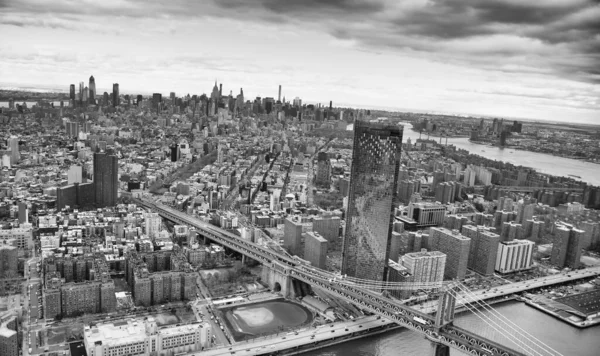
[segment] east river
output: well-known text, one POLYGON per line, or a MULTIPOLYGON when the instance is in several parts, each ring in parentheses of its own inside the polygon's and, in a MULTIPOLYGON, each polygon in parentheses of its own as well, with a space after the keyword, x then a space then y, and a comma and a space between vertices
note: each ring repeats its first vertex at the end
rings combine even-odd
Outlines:
MULTIPOLYGON (((580 176, 582 181, 592 185, 600 186, 600 164, 591 163, 573 159, 563 158, 547 154, 520 150, 512 148, 503 148, 479 144, 471 143, 468 138, 448 138, 447 143, 468 151, 473 154, 479 155, 489 159, 500 161, 508 162, 512 164, 524 166, 532 168, 542 173, 558 176, 564 176, 573 175, 580 176)), ((409 137, 414 144, 419 137, 419 133, 412 130, 412 125, 404 123, 403 142, 406 142, 409 137)), ((440 142, 440 138, 431 136, 430 139, 440 142)), ((426 139, 427 135, 422 133, 421 138, 426 139)), ((445 144, 446 139, 442 138, 442 144, 445 144)))
MULTIPOLYGON (((563 355, 568 356, 596 356, 600 354, 600 326, 579 329, 557 320, 550 316, 521 302, 512 301, 501 304, 497 304, 493 307, 528 333, 532 335, 563 355)), ((369 337, 306 353, 305 355, 318 356, 395 356, 432 355, 431 343, 420 334, 404 329, 400 329, 376 336, 369 337)), ((466 313, 458 316, 454 324, 482 335, 483 328, 480 320, 475 315, 466 313)), ((466 355, 452 348, 450 356, 461 356, 466 355)), ((486 335, 491 339, 496 340, 508 346, 509 344, 491 335, 486 335)))

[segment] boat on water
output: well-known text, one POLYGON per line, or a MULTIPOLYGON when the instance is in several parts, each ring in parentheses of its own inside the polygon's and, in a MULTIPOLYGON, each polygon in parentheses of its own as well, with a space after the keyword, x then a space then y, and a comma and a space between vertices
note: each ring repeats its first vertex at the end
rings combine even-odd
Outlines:
POLYGON ((583 177, 576 175, 568 174, 568 176, 581 179, 583 177))
POLYGON ((485 152, 485 150, 482 150, 482 152, 485 152))

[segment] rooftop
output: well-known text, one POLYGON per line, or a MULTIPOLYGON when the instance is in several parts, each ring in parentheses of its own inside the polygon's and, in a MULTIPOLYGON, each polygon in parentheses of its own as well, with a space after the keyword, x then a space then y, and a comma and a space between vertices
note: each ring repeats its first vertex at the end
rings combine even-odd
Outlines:
POLYGON ((146 337, 146 332, 145 323, 141 321, 127 320, 125 321, 105 324, 101 324, 85 330, 85 338, 87 339, 88 345, 92 345, 96 342, 99 341, 106 344, 118 345, 124 343, 130 343, 136 341, 143 341, 146 337))

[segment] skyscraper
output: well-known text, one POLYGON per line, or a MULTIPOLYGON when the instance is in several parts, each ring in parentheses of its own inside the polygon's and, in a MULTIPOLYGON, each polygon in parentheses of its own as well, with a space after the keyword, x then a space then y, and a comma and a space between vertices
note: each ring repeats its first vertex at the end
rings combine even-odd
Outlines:
POLYGON ((93 177, 94 181, 96 205, 100 207, 114 206, 117 202, 118 184, 118 158, 113 155, 108 155, 105 153, 94 153, 94 168, 93 177))
POLYGON ((19 148, 19 138, 15 136, 11 136, 8 140, 8 146, 10 150, 10 157, 11 165, 18 163, 21 157, 20 155, 19 148))
POLYGON ((115 107, 119 105, 119 85, 118 83, 114 83, 113 86, 112 101, 113 99, 113 107, 115 107))
POLYGON ((430 229, 430 234, 429 244, 431 249, 442 252, 447 255, 446 266, 444 273, 445 279, 456 279, 461 280, 465 278, 469 257, 471 239, 463 235, 457 230, 450 230, 443 228, 434 227, 430 229))
POLYGON ((387 124, 362 121, 356 121, 355 125, 353 153, 346 225, 346 231, 343 242, 342 255, 342 273, 358 278, 382 281, 386 280, 390 248, 393 219, 392 203, 397 200, 397 179, 400 163, 402 136, 403 131, 401 126, 394 126, 387 124))
POLYGON ((79 85, 79 95, 78 100, 81 107, 83 104, 83 100, 84 86, 84 82, 80 82, 79 85))
POLYGON ((75 101, 76 97, 75 96, 75 84, 71 84, 70 87, 70 96, 69 96, 71 100, 75 101))
POLYGON ((162 104, 162 94, 160 93, 154 93, 152 97, 152 101, 153 109, 157 111, 157 113, 160 112, 160 108, 162 104))
POLYGON ((500 236, 481 226, 467 225, 462 227, 462 234, 471 239, 468 262, 467 267, 483 275, 493 275, 497 256, 497 252, 500 240, 500 236))
POLYGON ((89 92, 88 99, 90 104, 94 104, 96 103, 95 98, 97 91, 96 93, 96 89, 95 80, 93 76, 90 76, 89 81, 89 86, 88 88, 89 92))

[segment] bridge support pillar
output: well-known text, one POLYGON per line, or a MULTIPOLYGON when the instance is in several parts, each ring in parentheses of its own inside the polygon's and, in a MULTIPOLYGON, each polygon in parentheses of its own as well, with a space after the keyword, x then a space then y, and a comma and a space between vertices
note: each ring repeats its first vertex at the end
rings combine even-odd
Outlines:
POLYGON ((456 300, 453 294, 452 289, 450 289, 443 294, 439 299, 438 308, 435 319, 435 326, 438 328, 442 327, 447 324, 452 323, 454 317, 456 300))
POLYGON ((433 348, 433 351, 432 356, 450 356, 450 350, 449 346, 446 345, 433 342, 432 344, 433 348))
POLYGON ((292 278, 287 275, 276 270, 263 264, 262 269, 261 278, 262 282, 268 285, 270 289, 274 292, 281 293, 283 297, 288 298, 295 298, 295 294, 294 289, 292 283, 292 278))

